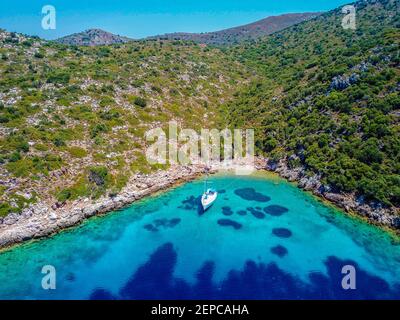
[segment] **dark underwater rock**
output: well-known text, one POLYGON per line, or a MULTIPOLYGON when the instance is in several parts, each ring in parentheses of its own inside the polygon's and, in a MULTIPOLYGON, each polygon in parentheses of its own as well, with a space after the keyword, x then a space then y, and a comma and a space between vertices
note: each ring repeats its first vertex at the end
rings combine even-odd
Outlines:
POLYGON ((276 205, 273 205, 266 207, 263 209, 265 213, 266 213, 272 216, 280 216, 289 211, 288 210, 288 209, 282 206, 276 205))
POLYGON ((237 230, 241 228, 242 226, 241 224, 232 220, 228 219, 221 219, 217 221, 220 226, 230 226, 237 230))
POLYGON ((164 228, 164 229, 168 228, 172 228, 179 224, 181 221, 181 219, 179 218, 167 219, 163 218, 165 219, 157 219, 153 221, 153 224, 147 224, 143 227, 147 230, 152 232, 156 232, 160 229, 158 228, 164 228))
POLYGON ((256 191, 252 188, 244 188, 240 189, 237 189, 233 192, 240 197, 245 200, 252 201, 263 202, 267 202, 271 200, 271 198, 256 191))
POLYGON ((282 245, 278 245, 276 246, 272 248, 271 247, 271 252, 281 258, 287 255, 288 254, 288 250, 283 246, 282 245))
POLYGON ((271 232, 276 236, 282 238, 290 238, 292 236, 292 232, 288 229, 284 228, 276 228, 271 232))
POLYGON ((230 207, 224 206, 222 209, 224 215, 229 216, 233 215, 233 213, 234 213, 230 207))
POLYGON ((158 230, 156 227, 151 224, 146 224, 145 226, 144 224, 144 229, 145 229, 151 232, 157 232, 158 230))
POLYGON ((262 212, 253 208, 250 207, 246 209, 256 218, 259 219, 263 219, 265 218, 265 214, 262 212))

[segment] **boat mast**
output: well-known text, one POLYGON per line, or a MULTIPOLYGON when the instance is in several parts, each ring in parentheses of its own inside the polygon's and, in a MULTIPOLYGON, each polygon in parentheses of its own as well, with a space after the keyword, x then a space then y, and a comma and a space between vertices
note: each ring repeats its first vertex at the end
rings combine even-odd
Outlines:
POLYGON ((206 168, 206 176, 204 184, 204 193, 208 192, 207 191, 207 185, 209 173, 208 168, 206 168))

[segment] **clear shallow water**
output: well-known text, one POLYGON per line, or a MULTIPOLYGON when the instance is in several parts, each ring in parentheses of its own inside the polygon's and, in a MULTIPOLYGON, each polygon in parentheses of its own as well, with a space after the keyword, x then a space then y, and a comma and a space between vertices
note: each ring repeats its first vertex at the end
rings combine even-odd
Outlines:
POLYGON ((283 180, 256 176, 250 177, 220 176, 213 177, 214 187, 220 191, 218 201, 204 214, 200 213, 198 196, 203 192, 202 181, 194 181, 157 196, 139 202, 124 210, 89 220, 80 226, 48 239, 26 244, 0 254, 0 299, 188 299, 333 299, 400 299, 400 245, 386 232, 343 214, 322 203, 283 180), (57 289, 48 291, 41 289, 41 270, 44 265, 53 265, 57 271, 57 289), (355 265, 357 290, 347 292, 341 288, 342 267, 347 264, 355 265))

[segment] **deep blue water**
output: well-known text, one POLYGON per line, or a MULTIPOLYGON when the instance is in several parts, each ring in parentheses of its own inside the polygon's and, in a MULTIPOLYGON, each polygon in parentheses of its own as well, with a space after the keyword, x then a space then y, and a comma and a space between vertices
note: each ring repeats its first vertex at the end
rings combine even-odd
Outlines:
POLYGON ((218 201, 206 213, 202 213, 199 202, 203 186, 202 181, 195 181, 136 203, 126 209, 87 221, 81 225, 50 238, 22 245, 0 254, 0 298, 7 299, 261 299, 400 299, 400 241, 389 234, 324 204, 290 184, 277 178, 256 176, 249 177, 215 176, 213 187, 219 190, 218 201), (53 265, 56 269, 57 290, 43 290, 41 286, 42 276, 41 270, 44 265, 53 265), (341 285, 344 276, 341 272, 343 265, 353 265, 356 270, 356 290, 344 290, 341 285))

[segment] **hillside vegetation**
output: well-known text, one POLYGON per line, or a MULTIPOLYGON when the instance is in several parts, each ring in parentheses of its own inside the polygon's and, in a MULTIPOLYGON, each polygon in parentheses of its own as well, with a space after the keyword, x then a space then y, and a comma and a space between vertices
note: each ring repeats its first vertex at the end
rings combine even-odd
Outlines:
POLYGON ((247 77, 246 69, 218 50, 178 42, 146 41, 111 46, 89 47, 65 46, 3 31, 0 36, 0 216, 19 211, 30 203, 40 200, 47 200, 52 203, 75 199, 79 197, 96 197, 107 192, 116 194, 126 183, 132 173, 147 173, 162 167, 148 165, 144 155, 145 144, 144 135, 148 129, 156 127, 167 128, 169 120, 175 120, 183 127, 198 129, 217 126, 218 108, 247 77))
POLYGON ((303 168, 308 176, 316 175, 325 185, 326 190, 342 191, 364 196, 368 200, 377 200, 381 203, 398 207, 400 203, 400 145, 399 106, 400 75, 399 64, 400 20, 399 1, 386 0, 382 1, 364 1, 356 3, 357 21, 357 30, 345 30, 340 26, 344 14, 338 9, 310 21, 292 27, 259 41, 254 45, 245 45, 231 49, 230 54, 260 72, 261 76, 249 86, 237 93, 231 103, 226 105, 225 115, 231 126, 245 126, 257 129, 257 150, 273 160, 286 159, 290 168, 303 168))

